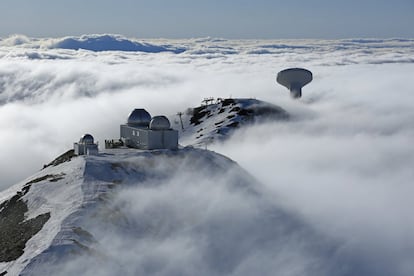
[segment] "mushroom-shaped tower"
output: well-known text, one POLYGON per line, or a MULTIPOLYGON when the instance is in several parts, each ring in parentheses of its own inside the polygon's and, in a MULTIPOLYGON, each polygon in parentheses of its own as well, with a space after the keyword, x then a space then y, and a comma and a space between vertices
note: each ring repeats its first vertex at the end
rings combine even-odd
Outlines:
POLYGON ((152 130, 166 130, 170 129, 170 122, 166 116, 154 116, 150 122, 149 127, 152 130))
POLYGON ((144 109, 134 109, 130 114, 128 118, 127 124, 130 126, 135 127, 148 127, 151 120, 151 115, 144 109))
POLYGON ((80 139, 79 143, 89 145, 94 144, 94 137, 90 134, 84 134, 80 139))
POLYGON ((284 86, 289 89, 291 94, 292 98, 300 98, 302 94, 302 87, 306 85, 311 82, 313 78, 312 74, 309 70, 301 68, 291 68, 280 71, 277 75, 276 79, 278 83, 284 86))

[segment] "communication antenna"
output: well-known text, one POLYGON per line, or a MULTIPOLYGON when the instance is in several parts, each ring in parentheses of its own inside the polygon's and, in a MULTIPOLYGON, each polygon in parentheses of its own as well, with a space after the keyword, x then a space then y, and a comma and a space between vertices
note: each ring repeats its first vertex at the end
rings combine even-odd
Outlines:
POLYGON ((302 87, 306 85, 311 82, 313 78, 312 74, 309 70, 301 68, 291 68, 280 71, 277 75, 276 79, 278 83, 284 86, 290 90, 290 94, 292 98, 300 98, 302 95, 302 87))
POLYGON ((183 113, 182 112, 178 112, 177 115, 179 116, 182 130, 184 131, 183 123, 182 118, 183 113))

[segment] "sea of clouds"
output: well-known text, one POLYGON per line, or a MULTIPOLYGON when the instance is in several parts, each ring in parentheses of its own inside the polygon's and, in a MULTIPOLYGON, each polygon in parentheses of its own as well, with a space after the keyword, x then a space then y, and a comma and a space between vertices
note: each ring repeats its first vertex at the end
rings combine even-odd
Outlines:
MULTIPOLYGON (((23 275, 179 275, 305 275, 351 275, 374 271, 355 256, 343 250, 342 243, 321 234, 294 212, 285 208, 258 183, 234 162, 220 155, 203 150, 186 149, 168 156, 161 153, 123 159, 117 166, 118 177, 124 173, 123 183, 106 195, 106 201, 101 193, 99 204, 95 209, 84 205, 80 212, 90 210, 79 219, 79 215, 72 216, 63 227, 66 231, 56 239, 61 245, 49 250, 27 266, 23 275), (74 220, 83 232, 75 239, 92 249, 83 254, 69 254, 77 245, 70 247, 72 238, 64 238, 74 220)), ((94 187, 93 180, 110 181, 114 178, 108 161, 95 163, 89 160, 85 177, 89 182, 88 187, 94 187)))
POLYGON ((343 241, 345 250, 353 252, 372 268, 378 267, 377 275, 412 275, 414 271, 412 260, 414 256, 414 220, 411 214, 414 176, 414 91, 410 82, 414 71, 414 40, 404 39, 358 39, 323 41, 317 40, 227 40, 210 38, 182 40, 151 40, 141 41, 114 36, 89 36, 54 39, 34 39, 21 36, 0 39, 0 147, 2 155, 0 160, 1 190, 27 177, 70 147, 83 133, 90 132, 101 142, 106 138, 118 138, 119 127, 133 108, 144 107, 153 115, 163 114, 172 115, 181 110, 198 105, 204 97, 252 97, 271 102, 287 110, 293 116, 290 121, 256 125, 238 132, 224 144, 214 145, 211 149, 226 155, 236 161, 269 189, 276 199, 287 208, 299 213, 312 225, 327 236, 343 241), (288 67, 305 67, 314 73, 314 81, 303 89, 303 98, 298 101, 291 100, 285 88, 276 84, 275 77, 277 72, 288 67), (95 45, 101 37, 105 43, 112 42, 105 52, 105 44, 95 45), (133 51, 125 51, 126 45, 137 45, 133 51), (94 47, 87 48, 88 42, 93 42, 94 47))

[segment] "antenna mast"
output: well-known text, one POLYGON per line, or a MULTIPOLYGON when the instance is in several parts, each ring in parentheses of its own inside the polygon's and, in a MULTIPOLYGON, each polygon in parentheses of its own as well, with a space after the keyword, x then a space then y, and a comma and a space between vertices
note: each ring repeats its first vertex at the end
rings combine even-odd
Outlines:
POLYGON ((177 115, 179 116, 182 130, 184 131, 183 123, 182 118, 183 113, 182 112, 178 112, 177 115))

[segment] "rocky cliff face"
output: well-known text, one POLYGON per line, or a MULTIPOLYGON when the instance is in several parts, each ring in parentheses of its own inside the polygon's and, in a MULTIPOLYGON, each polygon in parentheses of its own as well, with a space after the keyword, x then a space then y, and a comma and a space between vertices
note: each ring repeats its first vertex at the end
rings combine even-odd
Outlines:
MULTIPOLYGON (((1 233, 0 238, 0 262, 9 262, 17 259, 24 253, 24 249, 27 241, 40 231, 45 223, 50 219, 50 212, 44 213, 30 219, 25 219, 25 214, 29 211, 26 202, 22 199, 29 191, 32 184, 36 182, 36 180, 25 184, 20 192, 19 191, 13 196, 0 204, 0 229, 1 233)), ((45 180, 48 177, 44 177, 45 180)))

